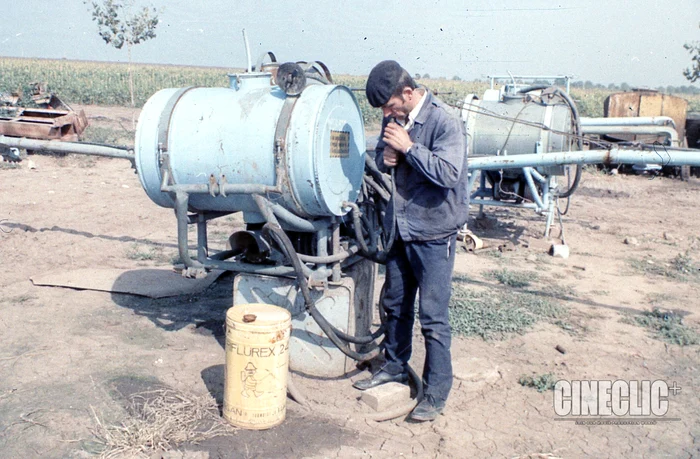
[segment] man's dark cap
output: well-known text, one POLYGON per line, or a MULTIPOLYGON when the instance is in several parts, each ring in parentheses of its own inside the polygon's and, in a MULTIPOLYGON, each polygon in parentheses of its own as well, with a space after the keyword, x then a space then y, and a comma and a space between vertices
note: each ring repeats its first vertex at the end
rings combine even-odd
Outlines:
POLYGON ((404 70, 396 61, 390 60, 385 60, 376 65, 371 71, 368 78, 366 86, 366 95, 369 102, 373 107, 380 107, 386 104, 394 93, 397 88, 401 76, 404 70))

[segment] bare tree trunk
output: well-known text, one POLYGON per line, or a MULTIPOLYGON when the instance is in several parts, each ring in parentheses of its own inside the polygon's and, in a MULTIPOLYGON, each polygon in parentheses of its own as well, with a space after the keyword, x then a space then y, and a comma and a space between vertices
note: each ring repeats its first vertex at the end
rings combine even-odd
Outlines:
POLYGON ((129 86, 131 101, 131 107, 134 108, 135 106, 134 88, 133 81, 133 75, 131 61, 132 61, 131 54, 131 43, 127 42, 128 60, 128 70, 129 82, 129 86))

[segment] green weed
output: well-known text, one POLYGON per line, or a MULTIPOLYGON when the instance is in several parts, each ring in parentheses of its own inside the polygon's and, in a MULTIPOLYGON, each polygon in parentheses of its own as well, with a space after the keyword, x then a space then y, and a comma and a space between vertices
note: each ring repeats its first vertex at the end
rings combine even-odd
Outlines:
POLYGON ((14 162, 12 162, 0 161, 0 170, 5 170, 18 169, 22 167, 20 163, 14 162))
POLYGON ((682 317, 676 314, 672 311, 665 311, 658 308, 654 308, 650 311, 645 311, 640 315, 629 317, 622 320, 626 322, 646 328, 652 332, 654 337, 670 343, 682 346, 700 344, 700 334, 695 330, 683 324, 682 317))
POLYGON ((485 339, 505 339, 509 334, 524 333, 536 323, 540 321, 547 321, 552 322, 568 315, 566 309, 543 297, 527 292, 474 291, 457 282, 453 284, 453 292, 450 307, 450 323, 455 333, 464 336, 479 336, 485 339))
POLYGON ((126 257, 131 260, 144 261, 149 261, 158 259, 160 255, 160 251, 154 247, 145 247, 141 245, 133 243, 126 253, 126 257))
POLYGON ((492 270, 485 273, 485 277, 495 280, 504 285, 516 288, 520 288, 529 286, 531 282, 537 280, 537 274, 530 272, 520 272, 512 271, 504 268, 497 270, 492 270))
POLYGON ((536 376, 529 376, 525 375, 521 375, 518 381, 521 386, 535 388, 539 392, 543 392, 553 390, 558 379, 551 373, 536 376))
POLYGON ((629 261, 629 265, 635 270, 645 274, 659 276, 682 281, 687 281, 693 278, 700 276, 700 268, 695 264, 687 251, 683 254, 680 253, 667 262, 656 260, 650 256, 640 259, 633 259, 629 261))

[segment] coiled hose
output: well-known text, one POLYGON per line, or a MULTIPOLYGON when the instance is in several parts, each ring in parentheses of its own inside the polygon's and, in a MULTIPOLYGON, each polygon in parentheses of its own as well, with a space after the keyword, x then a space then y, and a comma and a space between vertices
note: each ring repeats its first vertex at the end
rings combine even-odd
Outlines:
MULTIPOLYGON (((576 138, 576 144, 579 151, 583 149, 582 131, 579 113, 575 103, 568 93, 555 86, 539 85, 534 85, 519 90, 518 93, 524 94, 532 91, 550 89, 556 94, 563 99, 568 106, 571 112, 575 138, 576 138)), ((576 170, 573 181, 565 192, 559 193, 558 192, 557 197, 562 198, 569 198, 575 192, 579 185, 582 173, 582 168, 580 165, 576 165, 576 170)), ((568 209, 568 202, 567 204, 567 211, 568 209)), ((567 212, 563 212, 562 215, 566 213, 567 212)))
POLYGON ((268 222, 263 227, 263 234, 273 239, 278 245, 293 267, 297 276, 297 282, 302 293, 307 310, 322 330, 328 337, 344 354, 353 359, 359 361, 364 361, 369 360, 377 356, 379 352, 379 345, 375 341, 382 333, 375 332, 371 335, 360 337, 349 335, 339 330, 327 321, 317 308, 310 294, 307 279, 303 272, 302 266, 289 238, 282 229, 268 222), (361 353, 350 348, 348 342, 356 344, 370 344, 369 350, 361 353))

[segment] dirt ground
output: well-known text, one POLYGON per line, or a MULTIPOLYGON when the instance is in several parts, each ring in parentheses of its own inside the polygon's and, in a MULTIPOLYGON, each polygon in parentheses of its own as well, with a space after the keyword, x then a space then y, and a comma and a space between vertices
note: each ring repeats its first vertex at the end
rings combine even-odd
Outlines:
MULTIPOLYGON (((564 260, 547 255, 551 242, 543 238, 544 219, 528 211, 487 208, 486 229, 474 224, 473 230, 488 246, 477 254, 460 252, 455 266, 469 289, 494 292, 509 289, 486 273, 502 269, 531 273, 542 294, 570 311, 565 327, 543 320, 524 333, 493 339, 455 336, 452 346, 456 380, 444 414, 433 423, 411 423, 402 418, 381 423, 364 419, 372 410, 361 401, 351 382, 368 374, 358 370, 346 378, 327 380, 293 375, 294 383, 309 399, 310 410, 289 400, 287 420, 279 427, 263 432, 239 431, 152 457, 266 458, 271 457, 564 457, 700 457, 700 346, 668 344, 626 319, 657 306, 681 314, 685 324, 700 330, 699 289, 695 273, 682 277, 658 275, 647 266, 669 267, 680 253, 700 262, 700 183, 593 171, 584 173, 581 186, 563 220, 570 257, 564 260), (552 391, 539 392, 518 382, 521 376, 551 374, 566 380, 664 380, 683 389, 669 400, 668 421, 647 425, 581 425, 555 416, 552 391), (495 250, 510 241, 507 251, 495 250)), ((17 168, 0 168, 0 253, 3 267, 0 279, 0 458, 83 458, 101 454, 98 423, 118 425, 131 415, 123 396, 158 386, 222 401, 224 351, 222 344, 224 313, 231 305, 233 275, 225 274, 203 293, 156 300, 127 294, 35 286, 29 278, 46 273, 91 268, 139 269, 171 265, 177 253, 173 210, 161 208, 149 201, 128 161, 32 155, 17 168)), ((85 107, 94 125, 129 126, 133 118, 127 109, 85 107)), ((211 228, 212 246, 222 245, 232 230, 229 223, 217 221, 211 228)), ((417 345, 412 362, 420 370, 423 355, 417 345)))

